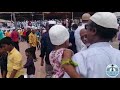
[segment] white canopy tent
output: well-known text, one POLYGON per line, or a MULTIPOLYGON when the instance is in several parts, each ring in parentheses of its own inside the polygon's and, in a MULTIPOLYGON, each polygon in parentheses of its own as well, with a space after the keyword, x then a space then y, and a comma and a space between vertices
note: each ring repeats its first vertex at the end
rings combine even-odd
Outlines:
POLYGON ((12 21, 1 19, 0 18, 0 23, 10 23, 12 21))

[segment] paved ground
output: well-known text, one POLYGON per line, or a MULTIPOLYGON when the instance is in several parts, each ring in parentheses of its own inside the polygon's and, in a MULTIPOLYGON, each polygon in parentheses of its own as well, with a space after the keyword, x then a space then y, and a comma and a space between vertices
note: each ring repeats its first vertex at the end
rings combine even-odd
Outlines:
MULTIPOLYGON (((40 50, 37 50, 36 53, 38 60, 39 61, 35 62, 36 71, 35 78, 44 78, 46 74, 45 71, 45 66, 44 68, 45 64, 44 66, 40 66, 40 59, 39 54, 40 56, 40 50)), ((25 52, 24 52, 27 47, 28 49, 28 46, 26 42, 20 42, 19 46, 20 44, 20 52, 21 52, 23 56, 24 64, 26 61, 26 59, 25 52)), ((116 42, 111 43, 112 46, 116 48, 118 48, 118 41, 114 41, 116 42)), ((1 76, 0 75, 0 77, 1 77, 1 76)))

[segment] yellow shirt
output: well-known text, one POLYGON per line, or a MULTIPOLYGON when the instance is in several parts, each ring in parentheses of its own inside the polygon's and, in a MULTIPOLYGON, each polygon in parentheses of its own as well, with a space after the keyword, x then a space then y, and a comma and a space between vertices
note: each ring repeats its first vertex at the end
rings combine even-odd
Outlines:
POLYGON ((38 39, 36 34, 33 34, 32 31, 29 35, 29 44, 34 47, 36 47, 38 43, 38 39))
POLYGON ((15 50, 17 49, 15 47, 10 53, 9 51, 8 56, 7 60, 8 58, 7 68, 8 72, 7 73, 7 78, 9 78, 13 70, 13 69, 18 70, 14 78, 18 78, 20 76, 25 74, 24 71, 24 69, 20 69, 23 67, 23 63, 22 56, 19 51, 15 50))
POLYGON ((21 29, 20 33, 21 37, 23 35, 23 31, 21 29))

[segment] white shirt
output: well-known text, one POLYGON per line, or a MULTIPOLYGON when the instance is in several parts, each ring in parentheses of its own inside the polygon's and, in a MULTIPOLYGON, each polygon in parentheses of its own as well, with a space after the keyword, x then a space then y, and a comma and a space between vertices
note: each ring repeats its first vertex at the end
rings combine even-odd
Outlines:
POLYGON ((81 27, 80 25, 75 31, 75 35, 74 33, 75 38, 75 42, 78 53, 85 45, 82 41, 80 35, 80 33, 81 29, 85 28, 85 24, 87 23, 83 23, 81 27))
MULTIPOLYGON (((91 46, 87 49, 76 54, 72 57, 72 60, 78 64, 77 68, 76 66, 76 71, 82 76, 80 77, 89 78, 109 78, 111 77, 107 76, 106 71, 106 67, 111 64, 114 64, 118 66, 119 68, 120 66, 120 51, 114 48, 109 44, 111 43, 105 42, 101 42, 97 43, 90 45, 91 46)), ((65 73, 64 77, 62 78, 69 78, 69 76, 65 73)), ((120 78, 120 74, 118 74, 117 78, 120 78)))

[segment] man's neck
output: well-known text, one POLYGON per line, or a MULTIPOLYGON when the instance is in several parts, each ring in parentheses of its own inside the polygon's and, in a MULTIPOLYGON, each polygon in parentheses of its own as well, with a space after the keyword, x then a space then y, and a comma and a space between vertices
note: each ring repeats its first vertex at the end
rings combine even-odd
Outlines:
POLYGON ((104 39, 97 36, 96 36, 92 42, 89 44, 92 44, 100 42, 109 42, 109 40, 104 39))
POLYGON ((55 46, 55 49, 53 50, 57 50, 61 48, 65 48, 65 46, 63 45, 58 45, 60 46, 55 46))
POLYGON ((91 43, 92 44, 100 42, 109 42, 109 40, 104 40, 100 39, 102 40, 98 40, 91 43))
POLYGON ((13 47, 11 47, 9 51, 10 52, 15 48, 13 47))

